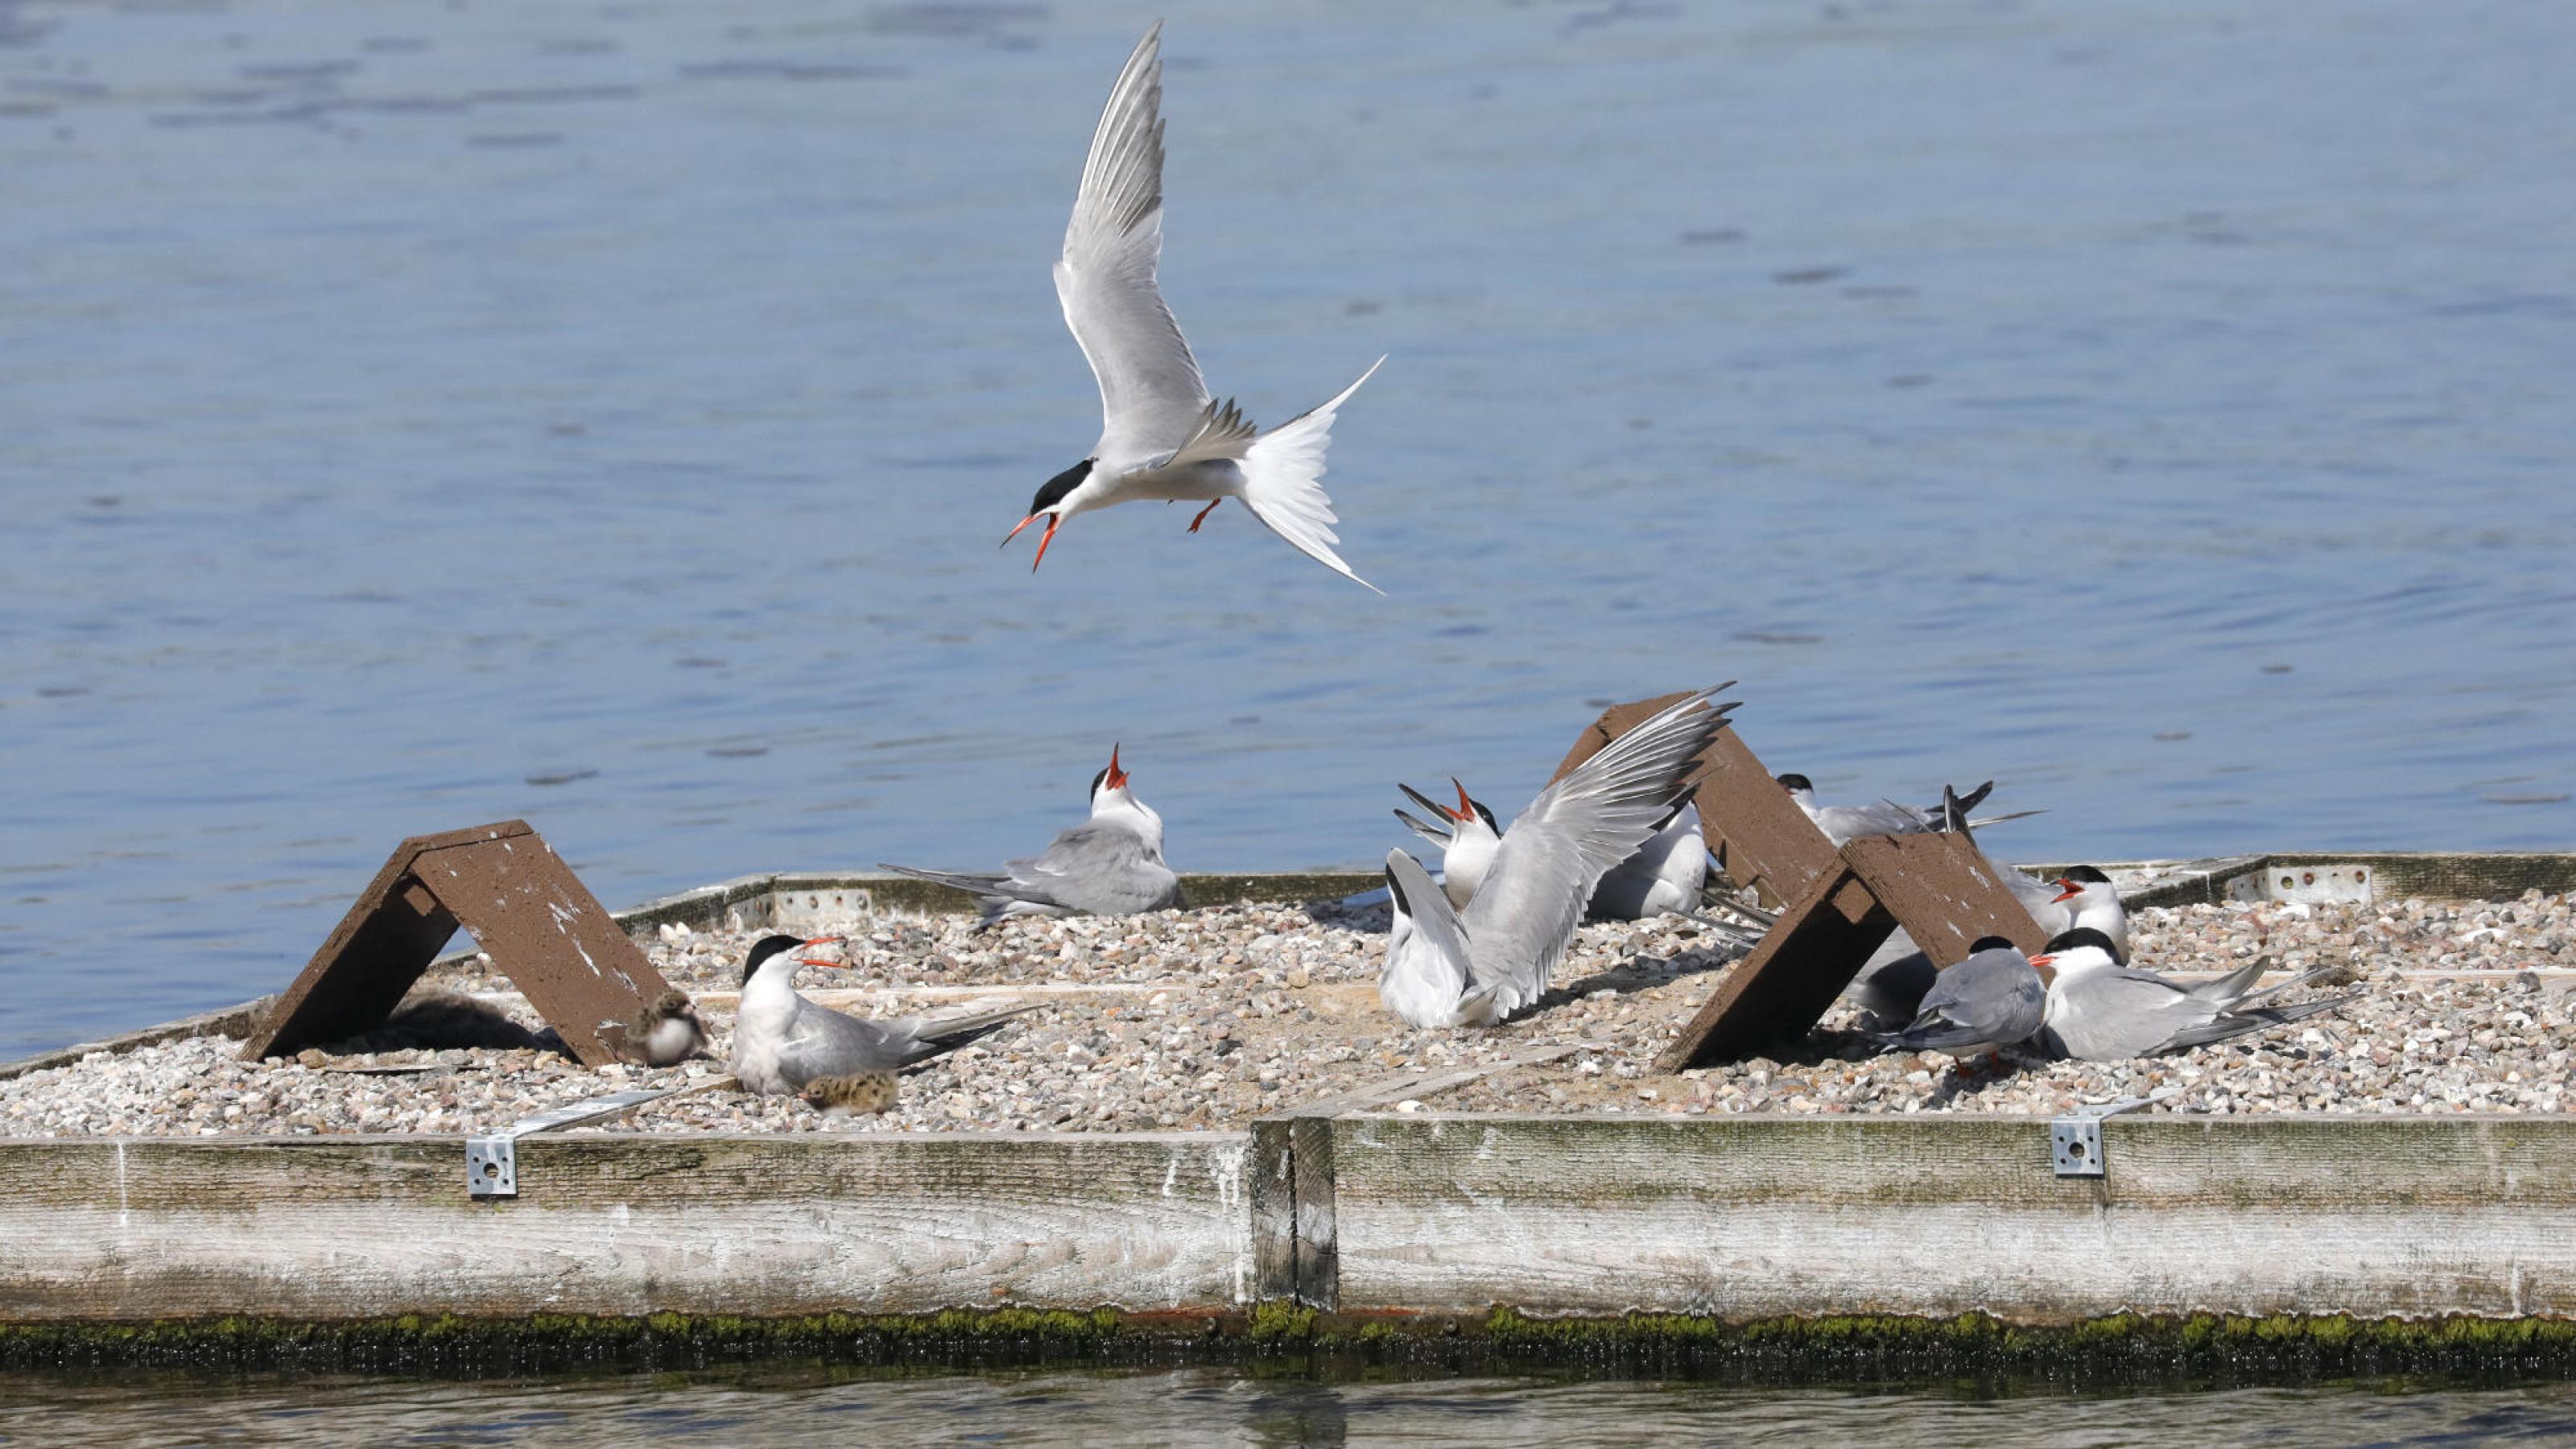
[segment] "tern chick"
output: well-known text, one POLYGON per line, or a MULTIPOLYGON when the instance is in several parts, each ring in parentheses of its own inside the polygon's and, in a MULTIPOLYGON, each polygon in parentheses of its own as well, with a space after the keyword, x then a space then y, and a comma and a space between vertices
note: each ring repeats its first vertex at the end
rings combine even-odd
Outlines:
POLYGON ((644 1008, 626 1028, 627 1042, 645 1064, 656 1067, 672 1066, 705 1048, 708 1038, 692 1002, 686 993, 675 988, 667 990, 644 1008))
POLYGON ((882 1114, 895 1106, 898 1098, 896 1073, 889 1071, 875 1071, 819 1078, 808 1081, 799 1094, 802 1100, 828 1118, 836 1119, 865 1114, 882 1114))

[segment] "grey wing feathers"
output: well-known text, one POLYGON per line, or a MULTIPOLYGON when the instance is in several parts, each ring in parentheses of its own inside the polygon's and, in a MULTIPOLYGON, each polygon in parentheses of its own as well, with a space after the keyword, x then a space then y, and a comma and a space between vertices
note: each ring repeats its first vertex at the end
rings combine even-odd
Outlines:
POLYGON ((1036 1005, 1023 1005, 914 1026, 911 1033, 917 1045, 905 1055, 904 1064, 909 1065, 953 1051, 991 1034, 1014 1019, 1036 1009, 1036 1005))
POLYGON ((2340 1006, 2356 998, 2353 994, 2329 999, 2280 1007, 2258 1007, 2242 1009, 2219 1017, 2206 1025, 2178 1033, 2167 1041, 2160 1050, 2179 1051, 2290 1023, 2340 1006))
POLYGON ((879 862, 878 868, 901 876, 946 886, 982 897, 996 895, 1002 891, 1005 877, 996 873, 973 873, 936 871, 879 862))
POLYGON ((1177 879, 1134 831, 1115 825, 1088 823, 1062 831, 1040 857, 1006 862, 1009 875, 1001 890, 1026 900, 1066 906, 1098 914, 1128 914, 1179 904, 1177 879))
POLYGON ((1434 943, 1447 959, 1464 967, 1471 958, 1471 949, 1464 925, 1445 894, 1416 859, 1398 848, 1389 852, 1385 866, 1389 887, 1418 931, 1434 943))
POLYGON ((1180 468, 1196 462, 1220 460, 1239 460, 1245 457, 1258 434, 1258 428, 1243 416, 1235 400, 1228 399, 1221 403, 1210 400, 1193 432, 1171 454, 1152 461, 1148 466, 1157 470, 1180 468))
POLYGON ((1692 763, 1724 724, 1730 704, 1711 706, 1714 689, 1695 693, 1638 725, 1542 791, 1507 828, 1490 868, 1462 920, 1469 938, 1471 986, 1497 988, 1496 999, 1506 1013, 1528 1005, 1544 993, 1598 880, 1650 837, 1672 802, 1693 785, 1692 763))
POLYGON ((1121 434, 1141 452, 1171 447, 1171 438, 1188 435, 1209 401, 1199 369, 1155 282, 1161 239, 1163 144, 1158 23, 1133 51, 1115 84, 1095 131, 1054 278, 1067 322, 1095 372, 1102 393, 1106 431, 1121 434))
MULTIPOLYGON (((2026 1039, 2039 1029, 2045 1013, 2046 989, 2037 972, 2024 958, 1996 954, 1967 961, 1939 973, 1923 1000, 1920 1011, 1975 1034, 1970 1040, 2007 1045, 2026 1039)), ((1915 1030, 1920 1031, 1927 1023, 1918 1020, 1915 1030)))
POLYGON ((1451 842, 1453 834, 1450 830, 1434 826, 1399 808, 1393 812, 1400 821, 1416 834, 1427 841, 1444 846, 1451 842))
POLYGON ((855 1018, 809 1002, 802 1003, 777 1051, 778 1070, 793 1090, 801 1090, 806 1083, 817 1078, 863 1072, 892 1070, 912 1059, 905 1054, 920 1045, 908 1030, 855 1018))

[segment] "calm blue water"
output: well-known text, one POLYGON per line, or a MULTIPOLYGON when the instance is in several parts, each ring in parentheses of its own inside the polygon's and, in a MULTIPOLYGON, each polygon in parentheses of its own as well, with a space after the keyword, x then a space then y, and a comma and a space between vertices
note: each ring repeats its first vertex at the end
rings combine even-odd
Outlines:
POLYGON ((1187 870, 1363 862, 1398 841, 1392 782, 1460 774, 1502 806, 1524 800, 1599 704, 1739 675, 1747 740, 1851 799, 2002 778, 1996 805, 2052 809, 1994 844, 2035 859, 2312 847, 2576 847, 2576 488, 2568 381, 2576 361, 2576 20, 2552 3, 1430 3, 1327 8, 1169 0, 1167 292, 1218 388, 1275 422, 1392 357, 1343 414, 1329 479, 1367 595, 1223 509, 1193 538, 1185 510, 1127 507, 1068 524, 1042 573, 992 545, 1097 432, 1096 398, 1047 280, 1091 123, 1148 7, 1011 4, 0 3, 0 1057, 280 987, 400 836, 524 814, 612 905, 750 870, 995 862, 1068 823, 1115 740, 1187 870))
POLYGON ((1212 1445, 1625 1446, 1641 1444, 1845 1445, 1875 1440, 2030 1449, 2147 1444, 2308 1446, 2562 1443, 2576 1433, 2576 1391, 2565 1385, 2401 1393, 2398 1385, 2093 1395, 2072 1384, 2026 1386, 2007 1396, 1973 1384, 1835 1389, 1742 1388, 1701 1382, 1572 1382, 1510 1378, 1353 1381, 1253 1378, 1217 1369, 1124 1374, 998 1371, 970 1377, 788 1367, 649 1375, 457 1382, 257 1376, 234 1381, 129 1374, 70 1381, 24 1375, 0 1377, 0 1443, 347 1444, 361 1428, 368 1444, 991 1444, 1212 1445))

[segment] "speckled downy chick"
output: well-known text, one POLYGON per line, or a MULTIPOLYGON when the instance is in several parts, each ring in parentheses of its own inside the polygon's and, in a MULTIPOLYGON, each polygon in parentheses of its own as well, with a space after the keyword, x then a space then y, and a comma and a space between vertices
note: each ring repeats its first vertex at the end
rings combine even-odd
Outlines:
POLYGON ((881 1114, 893 1108, 898 1100, 897 1075, 890 1071, 873 1071, 817 1078, 808 1082, 799 1094, 802 1100, 828 1118, 841 1118, 863 1114, 881 1114))
POLYGON ((687 993, 671 987, 645 1007, 627 1027, 627 1042, 644 1064, 659 1068, 674 1065, 705 1049, 708 1037, 687 993))

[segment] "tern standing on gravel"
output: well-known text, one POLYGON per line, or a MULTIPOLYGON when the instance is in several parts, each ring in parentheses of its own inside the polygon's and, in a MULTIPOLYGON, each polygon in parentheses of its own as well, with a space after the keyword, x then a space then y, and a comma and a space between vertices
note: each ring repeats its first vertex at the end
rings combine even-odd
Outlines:
POLYGON ((1104 431, 1088 456, 1047 482, 1005 542, 1043 515, 1047 520, 1032 571, 1065 518, 1128 500, 1205 502, 1188 529, 1193 533, 1222 500, 1239 498, 1262 524, 1307 555, 1370 589, 1334 551, 1336 514, 1319 481, 1336 411, 1376 369, 1376 364, 1332 400, 1265 433, 1258 430, 1232 401, 1213 401, 1190 349, 1159 292, 1156 275, 1161 243, 1163 135, 1158 22, 1129 56, 1094 133, 1054 278, 1066 320, 1095 374, 1104 402, 1104 431))
POLYGON ((1694 785, 1693 763, 1721 727, 1732 704, 1711 706, 1712 689, 1694 694, 1646 720, 1542 791, 1505 831, 1492 863, 1464 913, 1457 911, 1414 858, 1398 848, 1385 861, 1394 915, 1381 980, 1381 999, 1392 1012, 1416 1027, 1494 1024, 1533 1004, 1543 995, 1598 882, 1654 834, 1678 799, 1694 785))
POLYGON ((980 895, 984 924, 1013 915, 1125 915, 1186 905, 1178 877, 1163 860, 1164 827, 1161 816, 1129 793, 1130 776, 1120 767, 1116 745, 1111 760, 1093 780, 1089 821, 1059 833, 1042 856, 1010 861, 1000 873, 942 872, 881 863, 879 868, 980 895))

